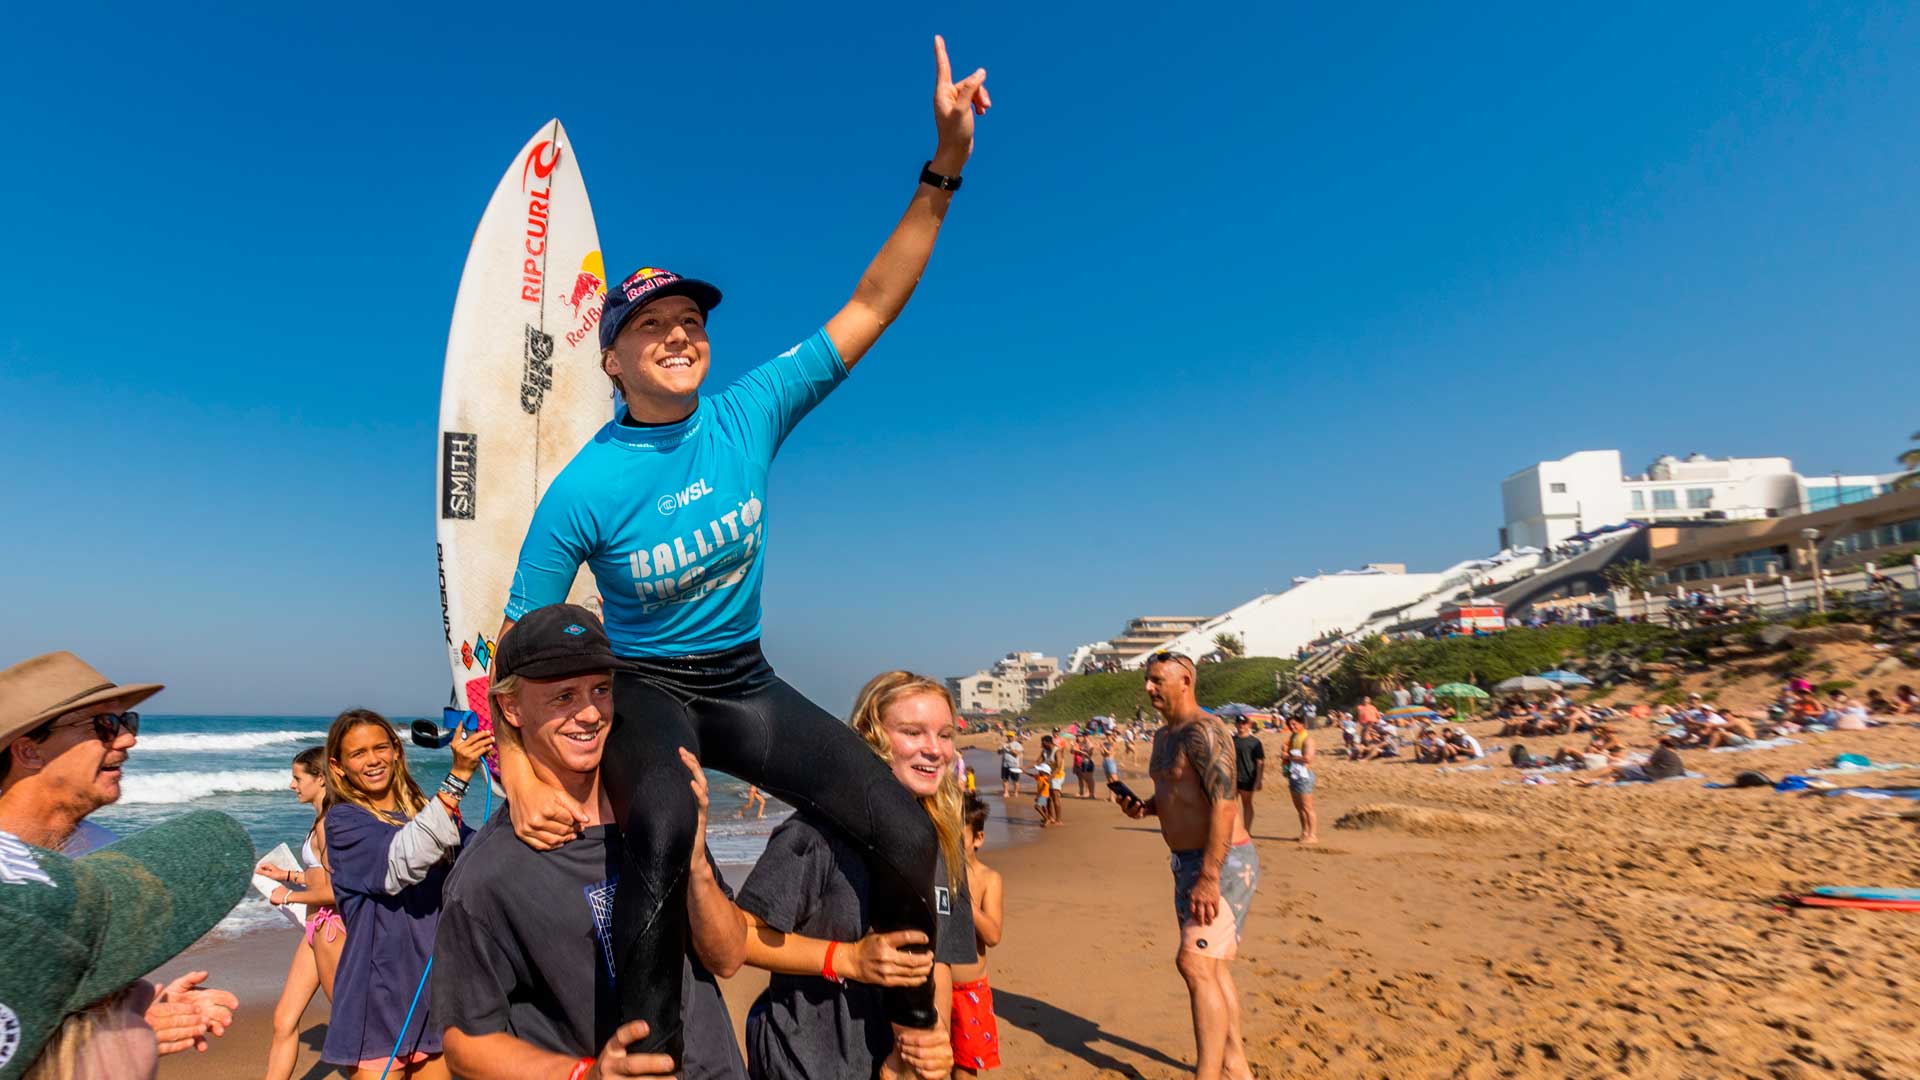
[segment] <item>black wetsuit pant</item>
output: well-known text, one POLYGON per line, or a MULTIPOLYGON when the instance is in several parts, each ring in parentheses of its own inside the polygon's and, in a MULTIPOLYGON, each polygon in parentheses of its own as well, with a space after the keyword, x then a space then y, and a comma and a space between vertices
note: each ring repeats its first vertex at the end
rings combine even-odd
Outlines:
MULTIPOLYGON (((689 934, 686 891, 698 810, 678 748, 687 747, 704 765, 733 775, 830 822, 869 853, 873 926, 878 931, 921 930, 933 944, 937 930, 934 899, 937 841, 925 812, 864 739, 776 676, 755 640, 724 652, 690 657, 627 659, 613 681, 614 723, 602 765, 604 785, 620 825, 625 847, 614 899, 612 931, 621 1021, 645 1020, 651 1031, 634 1049, 682 1058, 681 965, 689 934)), ((937 1022, 931 981, 920 987, 886 991, 888 1018, 907 1027, 932 1028, 937 1022)))

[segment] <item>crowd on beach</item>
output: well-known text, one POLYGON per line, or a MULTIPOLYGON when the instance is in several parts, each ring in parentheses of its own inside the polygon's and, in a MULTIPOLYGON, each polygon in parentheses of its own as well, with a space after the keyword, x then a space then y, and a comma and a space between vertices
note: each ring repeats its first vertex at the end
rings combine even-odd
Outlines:
POLYGON ((704 848, 706 775, 689 753, 676 763, 702 811, 688 873, 683 1052, 678 1061, 628 1051, 645 1022, 604 1030, 613 974, 606 961, 609 845, 619 842, 599 780, 611 712, 612 656, 589 611, 559 604, 530 615, 500 642, 491 697, 502 727, 451 732, 452 769, 431 793, 415 782, 403 738, 384 716, 359 708, 339 714, 322 745, 302 749, 290 762, 292 795, 316 810, 298 870, 254 861, 252 843, 229 817, 204 811, 119 839, 87 817, 115 800, 140 732, 137 705, 162 687, 117 685, 69 653, 45 654, 0 672, 0 919, 10 943, 3 1003, 28 1025, 26 1054, 0 1076, 150 1077, 158 1055, 205 1047, 231 1026, 238 1000, 198 971, 162 987, 143 979, 227 914, 255 874, 277 881, 268 901, 309 911, 274 1018, 266 1076, 285 1080, 295 1068, 299 1019, 317 991, 332 1001, 325 1058, 357 1076, 537 1077, 554 1043, 574 1047, 559 1076, 964 1076, 999 1064, 986 954, 1000 940, 1004 890, 981 856, 989 808, 960 787, 951 704, 940 682, 898 671, 876 676, 857 699, 850 724, 935 825, 946 895, 937 951, 919 931, 875 932, 861 917, 870 905, 864 856, 830 826, 803 811, 785 821, 736 893, 704 848), (544 851, 518 837, 508 805, 474 829, 459 812, 469 784, 489 782, 482 763, 507 732, 532 763, 599 810, 571 842, 544 851), (746 1061, 714 981, 746 964, 773 974, 749 1017, 746 1061), (899 1030, 888 1022, 883 990, 930 982, 943 991, 936 1028, 899 1030), (13 944, 65 929, 51 956, 33 956, 13 944), (432 1010, 414 1008, 431 983, 432 1010), (568 905, 583 890, 599 904, 568 905), (89 906, 120 914, 91 919, 89 906))
MULTIPOLYGON (((631 1051, 646 1022, 613 1023, 611 847, 621 842, 602 772, 613 714, 613 656, 591 611, 564 603, 530 613, 498 641, 489 702, 498 726, 412 734, 415 745, 445 745, 453 767, 431 792, 416 782, 403 734, 380 713, 350 708, 332 721, 323 744, 300 749, 289 762, 290 795, 315 811, 296 867, 254 860, 252 843, 230 817, 205 811, 119 838, 88 818, 116 800, 141 730, 135 707, 162 687, 117 684, 69 653, 44 654, 0 672, 0 921, 20 940, 58 925, 90 927, 59 962, 5 972, 9 1007, 21 1006, 20 983, 38 993, 27 1056, 0 1076, 150 1078, 159 1055, 206 1047, 233 1025, 237 999, 203 971, 157 986, 144 978, 225 916, 255 875, 273 882, 268 902, 307 911, 273 1018, 265 1076, 287 1080, 296 1066, 301 1018, 317 994, 332 1003, 323 1058, 354 1076, 480 1077, 585 1076, 966 1076, 1001 1066, 987 955, 1003 939, 1005 884, 981 856, 991 809, 956 749, 953 704, 940 682, 897 670, 877 676, 858 695, 849 724, 934 826, 946 896, 934 951, 923 933, 874 928, 869 857, 829 823, 802 809, 782 823, 737 891, 705 849, 707 778, 697 759, 683 749, 677 766, 701 813, 685 868, 688 945, 681 960, 683 1044, 677 1057, 631 1051), (506 740, 590 815, 568 842, 549 845, 517 819, 511 802, 471 825, 460 812, 471 785, 492 783, 491 758, 506 740), (749 1016, 744 1055, 716 983, 746 965, 771 973, 749 1016), (925 1031, 891 1021, 886 990, 933 983, 941 1022, 925 1031), (141 914, 179 912, 159 940, 138 930, 141 914), (123 915, 75 924, 74 907, 107 902, 123 915)), ((1207 789, 1200 805, 1229 809, 1218 871, 1207 872, 1208 823, 1192 847, 1175 849, 1184 943, 1179 968, 1200 1000, 1220 1004, 1258 872, 1246 828, 1266 779, 1266 748, 1250 715, 1229 725, 1192 705, 1192 662, 1153 665, 1150 680, 1184 673, 1187 680, 1158 700, 1188 722, 1098 722, 1030 739, 1019 721, 998 725, 1002 808, 1012 808, 1030 776, 1039 825, 1061 826, 1067 798, 1114 803, 1125 814, 1195 827, 1165 804, 1181 788, 1157 773, 1152 798, 1127 787, 1149 745, 1207 789), (1171 748, 1182 732, 1198 732, 1205 763, 1171 748)), ((1314 843, 1312 736, 1299 716, 1288 721, 1281 765, 1301 817, 1303 843, 1314 843)), ((1214 1075, 1245 1075, 1236 999, 1206 1020, 1214 1075)))

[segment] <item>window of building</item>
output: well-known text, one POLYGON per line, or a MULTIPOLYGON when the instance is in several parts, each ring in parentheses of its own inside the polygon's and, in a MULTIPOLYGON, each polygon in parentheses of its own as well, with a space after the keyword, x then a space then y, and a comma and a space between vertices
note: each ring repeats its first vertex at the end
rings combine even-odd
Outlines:
POLYGON ((1672 510, 1678 508, 1677 493, 1670 489, 1658 489, 1653 492, 1653 509, 1658 510, 1672 510))
POLYGON ((1638 511, 1642 511, 1646 509, 1644 492, 1637 490, 1631 491, 1631 509, 1638 511))
POLYGON ((1704 509, 1712 506, 1713 489, 1687 489, 1687 504, 1689 509, 1704 509))
POLYGON ((1567 485, 1564 483, 1551 483, 1549 489, 1551 493, 1559 494, 1563 494, 1567 492, 1567 485))

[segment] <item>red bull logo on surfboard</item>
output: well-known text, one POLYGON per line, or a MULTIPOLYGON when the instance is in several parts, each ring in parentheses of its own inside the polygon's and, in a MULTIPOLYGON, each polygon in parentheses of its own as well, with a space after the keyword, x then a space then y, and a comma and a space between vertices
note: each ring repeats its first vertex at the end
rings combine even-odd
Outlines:
POLYGON ((564 301, 572 311, 576 324, 566 335, 567 345, 572 348, 587 339, 600 321, 606 294, 605 274, 602 255, 599 249, 591 252, 583 259, 571 292, 564 301))

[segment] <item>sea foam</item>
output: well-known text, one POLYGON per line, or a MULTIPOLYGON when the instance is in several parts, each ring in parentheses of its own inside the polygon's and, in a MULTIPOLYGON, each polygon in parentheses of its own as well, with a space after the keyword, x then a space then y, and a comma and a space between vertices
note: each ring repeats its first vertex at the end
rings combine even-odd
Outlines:
POLYGON ((290 781, 290 772, 285 768, 229 770, 205 772, 141 772, 137 760, 130 764, 123 778, 120 802, 126 804, 186 803, 217 793, 261 792, 287 789, 290 781))
POLYGON ((326 730, 280 730, 275 731, 215 733, 170 733, 140 735, 134 753, 192 751, 210 753, 245 750, 281 744, 304 742, 321 745, 327 736, 326 730))

